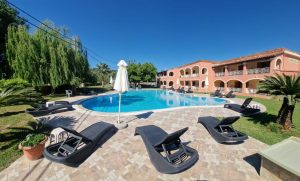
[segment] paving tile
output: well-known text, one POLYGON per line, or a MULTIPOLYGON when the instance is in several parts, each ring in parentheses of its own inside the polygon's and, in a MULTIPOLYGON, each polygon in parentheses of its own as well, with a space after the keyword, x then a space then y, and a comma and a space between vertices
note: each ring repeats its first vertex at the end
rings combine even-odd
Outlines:
MULTIPOLYGON (((225 145, 217 143, 209 134, 203 126, 197 123, 199 116, 217 116, 221 115, 228 116, 238 115, 237 113, 221 107, 216 107, 210 108, 200 107, 198 108, 187 108, 170 111, 156 112, 147 118, 140 119, 132 115, 128 116, 122 115, 121 119, 128 122, 128 128, 119 131, 109 140, 99 148, 83 163, 77 168, 68 167, 61 164, 51 162, 43 158, 36 161, 30 161, 23 157, 20 158, 0 173, 0 181, 13 180, 82 180, 86 181, 91 180, 195 180, 261 180, 255 169, 252 165, 247 162, 243 159, 256 153, 261 149, 268 146, 255 139, 250 138, 242 144, 234 145, 225 145), (169 133, 185 127, 189 127, 187 133, 183 135, 182 142, 188 142, 190 146, 197 150, 199 155, 199 160, 193 167, 181 173, 172 175, 162 174, 156 171, 150 160, 143 142, 140 136, 134 136, 135 127, 148 125, 151 124, 156 125, 164 129, 169 133)), ((52 125, 63 124, 71 127, 79 131, 98 121, 104 121, 114 124, 118 116, 106 116, 95 114, 90 111, 75 110, 67 112, 55 114, 42 118, 52 125)), ((75 101, 80 98, 86 97, 75 97, 67 100, 75 101)), ((234 99, 237 102, 241 104, 242 100, 234 99)))

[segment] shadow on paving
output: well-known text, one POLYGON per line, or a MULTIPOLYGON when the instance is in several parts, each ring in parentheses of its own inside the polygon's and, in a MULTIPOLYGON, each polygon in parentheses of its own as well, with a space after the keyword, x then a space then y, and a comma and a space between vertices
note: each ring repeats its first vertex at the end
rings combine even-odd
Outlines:
POLYGON ((256 154, 253 154, 249 156, 243 158, 247 163, 254 167, 256 171, 258 174, 259 176, 260 174, 260 170, 261 160, 261 156, 259 154, 255 153, 256 154))
POLYGON ((61 126, 63 126, 74 129, 74 127, 77 122, 76 118, 75 117, 67 116, 56 116, 52 117, 48 116, 50 117, 42 117, 37 120, 45 126, 53 129, 54 128, 61 126))
POLYGON ((150 117, 154 112, 150 111, 149 112, 143 113, 136 115, 135 114, 135 118, 131 120, 128 120, 127 123, 140 119, 146 119, 150 117))

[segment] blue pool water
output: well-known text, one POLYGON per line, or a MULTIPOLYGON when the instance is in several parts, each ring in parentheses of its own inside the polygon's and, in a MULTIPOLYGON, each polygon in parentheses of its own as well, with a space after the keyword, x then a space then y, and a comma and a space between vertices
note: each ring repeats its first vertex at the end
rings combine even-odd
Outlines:
MULTIPOLYGON (((162 90, 131 90, 127 92, 122 94, 121 108, 121 112, 129 112, 140 111, 161 109, 168 108, 184 106, 197 106, 220 105, 224 104, 228 101, 218 98, 204 97, 200 97, 189 95, 175 93, 162 90)), ((106 95, 93 98, 87 100, 82 103, 83 107, 92 110, 100 112, 108 112, 112 113, 114 112, 118 112, 118 106, 119 94, 109 94, 111 95, 106 95)))

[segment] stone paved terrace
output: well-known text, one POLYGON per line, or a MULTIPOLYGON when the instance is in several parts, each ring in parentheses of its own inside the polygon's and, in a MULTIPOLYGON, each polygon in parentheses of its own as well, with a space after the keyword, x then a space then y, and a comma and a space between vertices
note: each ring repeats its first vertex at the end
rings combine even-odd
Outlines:
MULTIPOLYGON (((227 145, 216 143, 203 126, 197 123, 199 116, 228 116, 237 115, 237 113, 221 107, 209 108, 188 108, 158 112, 142 114, 135 116, 122 116, 121 119, 129 123, 129 127, 119 131, 99 148, 83 163, 77 169, 60 164, 51 162, 44 158, 34 161, 29 161, 23 156, 16 161, 9 167, 0 173, 0 181, 29 180, 113 180, 261 180, 258 173, 260 161, 256 153, 267 146, 256 139, 250 138, 242 144, 234 145, 227 145), (172 175, 162 174, 156 171, 149 158, 146 149, 140 136, 134 136, 134 131, 137 126, 149 125, 154 124, 164 129, 168 132, 172 132, 187 126, 190 128, 182 137, 182 142, 190 142, 189 146, 196 149, 199 154, 199 160, 193 167, 181 173, 172 175)), ((49 124, 54 125, 61 124, 69 126, 79 131, 96 122, 101 121, 112 123, 116 123, 116 116, 102 116, 98 114, 93 114, 92 111, 81 111, 76 110, 72 111, 59 113, 44 117, 49 124)), ((65 100, 73 101, 85 97, 73 97, 65 100)), ((233 99, 237 102, 241 102, 243 100, 233 99)))

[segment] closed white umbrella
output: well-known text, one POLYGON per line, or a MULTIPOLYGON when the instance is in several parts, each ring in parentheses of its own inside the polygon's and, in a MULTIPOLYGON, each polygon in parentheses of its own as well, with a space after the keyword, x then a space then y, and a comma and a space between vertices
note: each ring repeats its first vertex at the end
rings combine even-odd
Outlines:
POLYGON ((110 78, 110 84, 113 84, 113 79, 111 75, 110 78))
POLYGON ((126 66, 127 68, 127 63, 123 60, 119 60, 121 61, 117 64, 119 68, 118 69, 115 81, 114 88, 115 90, 119 92, 119 106, 118 123, 117 121, 118 125, 120 123, 120 119, 121 103, 121 99, 122 93, 128 91, 129 87, 128 76, 126 66))
POLYGON ((209 85, 208 76, 206 76, 205 83, 205 84, 206 89, 209 85))

